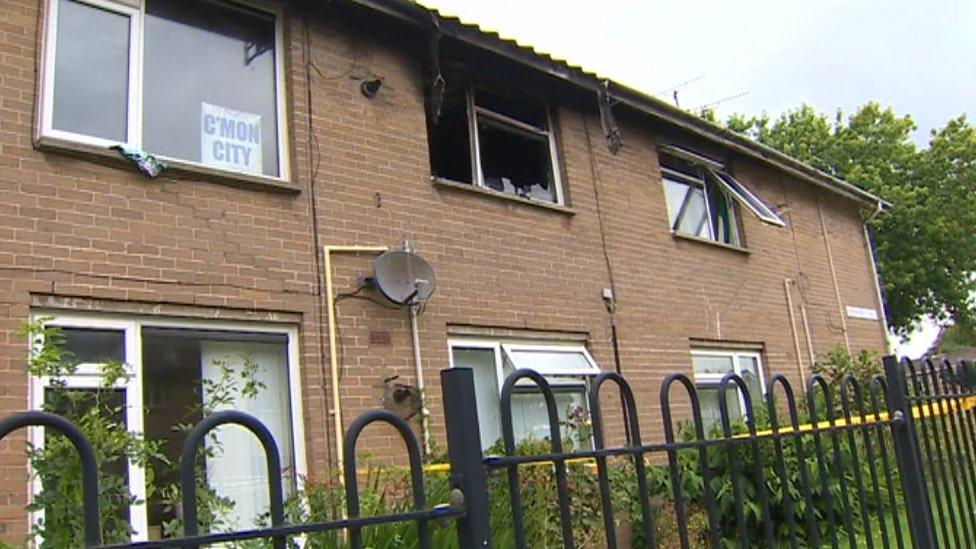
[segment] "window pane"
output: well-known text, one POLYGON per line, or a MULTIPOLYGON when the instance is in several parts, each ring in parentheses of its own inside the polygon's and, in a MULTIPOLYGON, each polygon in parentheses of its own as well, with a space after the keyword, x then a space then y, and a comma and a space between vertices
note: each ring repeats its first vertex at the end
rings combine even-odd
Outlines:
POLYGON ((712 217, 711 224, 714 230, 714 239, 720 242, 734 245, 738 243, 737 232, 731 211, 732 205, 724 192, 713 183, 709 182, 708 189, 708 196, 710 209, 712 217))
POLYGON ((147 150, 153 153, 227 169, 273 176, 278 176, 278 155, 275 72, 275 25, 273 17, 244 8, 215 2, 192 0, 146 0, 144 55, 144 143, 147 150))
POLYGON ((502 353, 502 372, 503 380, 508 378, 516 369, 516 368, 512 362, 508 353, 502 353))
POLYGON ((502 435, 499 402, 500 389, 498 385, 494 350, 482 348, 452 348, 454 367, 472 368, 474 379, 477 411, 478 415, 482 449, 486 449, 494 445, 500 440, 502 435))
POLYGON ((676 232, 712 239, 712 234, 708 218, 704 192, 702 187, 690 187, 676 213, 677 220, 673 227, 676 232))
POLYGON ((694 367, 694 371, 696 375, 707 374, 714 374, 721 375, 734 370, 732 359, 732 355, 702 355, 696 354, 692 356, 692 360, 694 367))
POLYGON ((491 111, 519 121, 545 131, 548 126, 546 109, 544 104, 507 94, 477 89, 475 93, 475 104, 491 111))
MULTIPOLYGON (((210 340, 205 332, 145 329, 143 335, 145 426, 147 439, 164 440, 163 453, 177 463, 186 432, 173 428, 180 423, 195 424, 208 411, 235 409, 255 416, 270 430, 278 446, 287 490, 295 486, 295 462, 293 448, 287 347, 285 343, 256 341, 252 334, 241 334, 236 342, 232 331, 210 340)), ((243 429, 224 427, 214 431, 216 437, 207 439, 206 478, 211 489, 234 502, 228 521, 240 528, 253 527, 257 517, 268 509, 267 475, 263 450, 253 435, 243 429)), ((173 517, 158 498, 149 498, 149 523, 154 528, 173 517)), ((168 477, 162 473, 157 480, 163 485, 178 481, 172 470, 168 477)))
MULTIPOLYGON (((719 390, 717 386, 713 385, 697 387, 702 416, 703 424, 706 430, 715 427, 721 427, 721 421, 720 406, 718 398, 719 390)), ((735 421, 742 418, 742 413, 739 399, 735 387, 726 390, 726 400, 730 421, 735 421)))
POLYGON ((670 225, 673 228, 675 228, 678 215, 683 204, 690 187, 687 184, 667 179, 663 179, 663 181, 670 225))
POLYGON ((762 388, 761 374, 757 357, 747 356, 739 356, 740 375, 743 379, 748 387, 752 402, 753 408, 755 408, 763 405, 762 397, 763 393, 762 388))
POLYGON ((478 132, 481 165, 485 185, 492 189, 549 202, 556 202, 556 196, 548 138, 506 126, 499 122, 479 117, 478 132))
POLYGON ((509 352, 517 368, 529 368, 545 375, 584 375, 596 373, 584 354, 578 350, 569 349, 565 351, 518 349, 509 352))
POLYGON ((783 222, 776 213, 734 178, 730 175, 723 172, 713 171, 710 173, 719 180, 738 201, 746 206, 756 215, 765 222, 782 226, 783 222))
POLYGON ((739 356, 738 360, 740 371, 744 374, 747 372, 751 373, 755 375, 759 372, 758 361, 757 357, 747 356, 739 356))
MULTIPOLYGON (((551 439, 547 410, 544 399, 540 393, 532 391, 526 391, 513 394, 512 401, 512 415, 513 427, 516 443, 529 439, 540 441, 551 439)), ((591 443, 588 433, 571 427, 566 420, 571 416, 588 418, 584 391, 581 386, 579 390, 567 391, 556 391, 554 395, 561 435, 564 445, 571 444, 575 448, 591 448, 591 443)))
POLYGON ((440 117, 435 124, 432 119, 428 119, 428 128, 429 150, 432 174, 452 181, 472 183, 470 132, 468 121, 468 109, 466 88, 453 86, 449 83, 444 91, 440 117))
POLYGON ((53 128, 94 137, 123 142, 127 141, 127 110, 130 17, 69 0, 59 0, 58 9, 53 94, 53 128))
POLYGON ((64 349, 71 354, 69 358, 72 362, 79 364, 88 363, 95 364, 113 361, 121 363, 125 361, 124 348, 124 332, 120 330, 111 330, 63 327, 61 331, 65 338, 64 349))

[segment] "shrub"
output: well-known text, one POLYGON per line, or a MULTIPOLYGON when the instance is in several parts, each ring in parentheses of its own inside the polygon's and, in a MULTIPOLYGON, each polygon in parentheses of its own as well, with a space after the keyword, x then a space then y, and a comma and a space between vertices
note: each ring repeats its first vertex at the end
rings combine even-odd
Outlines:
MULTIPOLYGON (((789 541, 792 521, 802 544, 813 543, 806 532, 806 518, 811 512, 822 541, 864 535, 862 523, 867 517, 890 512, 890 497, 882 471, 891 469, 897 487, 897 468, 880 457, 877 433, 850 432, 820 435, 820 457, 812 434, 775 441, 769 438, 742 443, 708 446, 704 454, 713 476, 707 486, 714 495, 717 533, 724 545, 740 545, 739 524, 742 520, 753 544, 761 544, 765 515, 759 493, 768 493, 768 518, 777 544, 789 541), (800 471, 808 473, 810 498, 805 497, 800 471), (742 496, 737 500, 731 480, 738 480, 742 496), (866 487, 864 502, 859 501, 857 483, 866 487), (873 459, 867 459, 867 444, 873 444, 873 459), (881 480, 875 488, 872 468, 881 480)), ((126 429, 112 387, 127 374, 122 364, 110 363, 103 366, 101 386, 95 390, 70 389, 64 381, 76 371, 71 358, 63 350, 64 338, 56 328, 47 328, 43 319, 23 327, 34 348, 29 364, 31 374, 51 379, 43 409, 62 415, 79 426, 94 446, 99 471, 102 535, 106 542, 127 542, 131 531, 126 519, 129 505, 135 502, 120 472, 128 458, 147 465, 147 493, 159 495, 173 511, 183 498, 177 485, 159 486, 155 479, 172 467, 156 443, 126 429)), ((41 488, 29 510, 46 512, 45 520, 34 525, 32 534, 42 547, 81 546, 81 469, 74 448, 64 437, 50 433, 42 446, 28 448, 28 459, 41 488)), ((520 465, 519 484, 527 545, 541 548, 562 546, 554 468, 549 463, 520 465)), ((597 471, 592 460, 571 460, 566 464, 574 542, 579 548, 606 545, 597 471)), ((411 487, 405 470, 370 464, 363 473, 359 490, 362 516, 383 515, 413 510, 411 487)), ((608 458, 614 517, 622 541, 639 548, 647 546, 634 467, 629 457, 608 458)), ((315 480, 307 479, 286 500, 286 521, 293 524, 333 521, 342 518, 346 503, 344 488, 336 477, 315 480)), ((681 489, 686 503, 686 528, 692 547, 708 546, 709 522, 702 456, 697 448, 677 451, 681 489)), ((680 546, 673 490, 668 466, 649 463, 646 467, 655 542, 664 548, 680 546)), ((495 547, 515 546, 508 481, 504 469, 488 474, 490 524, 495 547)), ((817 366, 835 395, 841 379, 850 373, 863 382, 879 371, 876 357, 864 351, 853 356, 835 348, 817 366)), ((222 451, 215 439, 199 457, 197 493, 203 530, 220 531, 230 527, 223 519, 234 504, 206 487, 202 470, 208 453, 222 451)), ((262 391, 259 382, 245 382, 240 390, 229 390, 232 371, 225 367, 221 379, 205 381, 207 398, 187 417, 198 417, 262 391)), ((375 525, 362 529, 364 545, 375 549, 417 546, 418 531, 414 522, 375 525)), ((451 489, 447 473, 427 472, 424 479, 428 506, 449 503, 451 489)), ((454 523, 431 522, 429 529, 434 548, 458 549, 454 523)), ((305 547, 327 549, 344 547, 345 534, 334 531, 302 535, 305 547)), ((570 416, 568 441, 589 440, 589 425, 584 416, 570 416)), ((525 440, 515 450, 520 455, 548 454, 549 441, 525 440)), ((753 414, 760 430, 770 426, 765 407, 760 402, 753 414)), ((165 525, 165 536, 180 535, 183 525, 176 518, 165 525)), ((243 548, 271 547, 267 539, 231 544, 243 548)), ((679 429, 684 440, 694 439, 694 431, 686 424, 679 429)), ((801 406, 801 424, 807 420, 810 411, 801 406)), ((746 431, 740 421, 733 426, 737 435, 746 431)), ((193 426, 185 424, 176 427, 186 432, 193 426)), ((710 439, 722 436, 713 428, 710 439)))
MULTIPOLYGON (((124 482, 126 459, 145 464, 152 458, 161 457, 158 444, 144 439, 138 434, 126 430, 122 405, 117 399, 113 386, 127 376, 124 366, 116 361, 103 364, 100 386, 95 389, 72 389, 66 387, 66 378, 75 373, 77 367, 70 354, 63 350, 64 338, 59 329, 44 326, 45 318, 22 326, 20 333, 27 337, 33 348, 28 364, 30 375, 48 377, 50 388, 46 390, 42 410, 63 416, 77 425, 92 444, 99 472, 99 500, 103 542, 127 542, 132 531, 127 519, 129 506, 137 501, 124 482)), ((45 436, 43 445, 29 445, 27 455, 33 477, 41 486, 27 510, 31 512, 44 511, 44 518, 33 525, 31 535, 41 547, 79 547, 83 545, 82 488, 81 464, 74 447, 66 437, 49 431, 45 436)))

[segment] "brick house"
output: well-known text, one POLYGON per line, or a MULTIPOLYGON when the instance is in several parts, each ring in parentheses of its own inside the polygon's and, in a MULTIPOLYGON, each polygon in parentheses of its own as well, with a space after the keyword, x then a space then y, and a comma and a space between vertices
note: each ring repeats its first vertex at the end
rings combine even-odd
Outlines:
MULTIPOLYGON (((337 427, 383 402, 385 379, 418 386, 409 314, 359 287, 379 251, 409 242, 437 270, 436 293, 418 314, 420 362, 425 379, 431 446, 444 449, 437 371, 456 365, 475 369, 484 446, 498 439, 498 382, 510 367, 537 368, 557 386, 561 415, 581 405, 588 375, 619 367, 638 395, 645 440, 660 437, 657 397, 661 377, 675 370, 694 375, 714 415, 717 378, 734 369, 762 391, 762 378, 779 372, 795 379, 809 372, 814 357, 835 346, 885 350, 884 318, 863 216, 881 209, 879 198, 655 99, 402 0, 273 1, 269 0, 5 0, 0 21, 0 346, 0 413, 39 406, 46 384, 26 373, 27 344, 14 333, 30 317, 61 326, 80 365, 70 383, 91 388, 100 361, 124 360, 133 376, 117 388, 129 427, 179 446, 169 427, 198 396, 202 381, 255 364, 266 391, 239 407, 260 416, 278 438, 291 482, 298 476, 323 477, 337 465, 337 427), (148 150, 170 165, 159 177, 147 179, 109 147, 121 143, 148 150)), ((30 495, 19 435, 4 443, 0 534, 20 540, 29 527, 23 508, 30 495)), ((249 438, 228 434, 224 443, 237 459, 214 462, 210 481, 239 502, 242 521, 260 507, 239 497, 263 481, 243 455, 260 462, 249 438)), ((137 540, 154 535, 163 515, 157 501, 130 509, 137 540)), ((527 391, 516 402, 519 434, 540 434, 538 399, 527 391)), ((400 453, 392 431, 375 430, 363 444, 378 455, 400 453)), ((144 472, 131 465, 128 476, 134 494, 145 493, 144 472)))

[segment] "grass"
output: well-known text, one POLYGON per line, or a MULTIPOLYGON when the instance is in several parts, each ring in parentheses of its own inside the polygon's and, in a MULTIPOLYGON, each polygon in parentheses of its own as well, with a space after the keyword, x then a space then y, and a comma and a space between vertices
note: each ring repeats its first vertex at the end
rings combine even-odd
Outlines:
MULTIPOLYGON (((970 508, 965 490, 960 487, 962 494, 961 500, 955 495, 955 486, 950 483, 950 490, 946 491, 941 483, 937 488, 930 483, 928 487, 937 547, 964 546, 969 539, 976 539, 976 510, 970 508), (965 527, 969 528, 969 537, 968 539, 965 527), (957 534, 961 544, 955 542, 957 534), (965 514, 969 508, 968 521, 965 514), (940 504, 942 511, 940 515, 940 504)), ((858 532, 857 548, 882 547, 882 531, 886 534, 890 547, 899 547, 898 539, 902 540, 902 547, 912 547, 910 530, 907 513, 902 503, 897 510, 897 526, 890 509, 885 513, 883 520, 873 514, 871 518, 871 532, 858 532)))

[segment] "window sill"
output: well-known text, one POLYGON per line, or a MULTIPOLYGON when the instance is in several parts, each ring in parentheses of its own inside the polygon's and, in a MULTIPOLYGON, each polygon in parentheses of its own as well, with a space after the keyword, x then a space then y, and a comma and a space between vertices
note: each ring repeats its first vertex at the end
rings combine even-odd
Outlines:
POLYGON ((442 178, 435 176, 431 176, 431 183, 437 187, 458 190, 487 196, 549 210, 572 216, 576 214, 575 210, 566 206, 529 199, 507 193, 497 191, 476 186, 472 184, 460 182, 442 178))
MULTIPOLYGON (((228 186, 280 193, 300 193, 300 187, 291 181, 274 177, 229 171, 180 160, 160 157, 167 167, 160 175, 163 179, 201 179, 228 186)), ((136 173, 136 169, 114 151, 102 147, 58 137, 42 136, 35 139, 35 148, 41 150, 69 154, 114 167, 126 167, 136 173)))
POLYGON ((671 233, 673 238, 679 240, 684 240, 728 250, 746 255, 752 254, 750 250, 746 248, 738 246, 723 243, 699 237, 672 231, 671 233))

